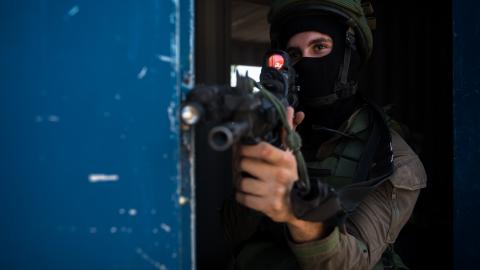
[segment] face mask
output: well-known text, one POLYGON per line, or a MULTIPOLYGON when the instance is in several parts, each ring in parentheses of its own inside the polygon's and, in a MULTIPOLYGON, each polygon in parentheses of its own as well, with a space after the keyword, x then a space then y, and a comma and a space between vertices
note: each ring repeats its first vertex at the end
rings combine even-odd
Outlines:
POLYGON ((334 93, 334 87, 338 77, 340 64, 342 59, 337 58, 333 51, 329 55, 319 58, 304 57, 293 66, 298 75, 296 83, 300 88, 300 92, 298 93, 300 104, 302 104, 306 107, 309 107, 309 103, 317 98, 327 96, 334 93))
MULTIPOLYGON (((298 94, 299 100, 303 108, 318 108, 333 104, 339 101, 337 97, 341 99, 348 97, 342 95, 346 93, 342 90, 343 84, 338 85, 340 78, 340 71, 344 60, 345 48, 334 48, 331 53, 321 58, 305 57, 301 58, 293 67, 297 73, 297 78, 296 83, 300 91, 298 94), (336 87, 339 87, 340 92, 336 92, 336 87)), ((359 62, 358 54, 353 50, 350 54, 350 60, 348 72, 348 82, 355 82, 357 78, 359 62)), ((346 84, 347 87, 354 87, 350 84, 346 84)))
MULTIPOLYGON (((345 49, 339 40, 343 37, 335 37, 337 42, 335 48, 335 42, 331 53, 321 58, 303 57, 293 66, 298 75, 296 83, 300 88, 298 95, 300 103, 300 109, 306 113, 306 123, 323 126, 332 129, 337 129, 346 118, 352 113, 357 104, 355 96, 351 96, 347 98, 340 99, 330 104, 318 105, 320 100, 335 93, 335 85, 339 78, 340 69, 343 62, 345 49)), ((349 78, 352 79, 356 76, 357 66, 357 56, 355 52, 352 58, 354 64, 349 73, 349 78)), ((331 134, 327 133, 328 138, 331 134)))

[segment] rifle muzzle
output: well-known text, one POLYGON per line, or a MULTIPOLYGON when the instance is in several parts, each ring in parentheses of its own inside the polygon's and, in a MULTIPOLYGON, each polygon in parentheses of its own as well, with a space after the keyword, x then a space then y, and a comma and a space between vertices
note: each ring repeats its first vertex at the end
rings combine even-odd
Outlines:
POLYGON ((209 133, 208 140, 209 138, 209 143, 212 148, 217 151, 225 151, 241 138, 249 129, 249 125, 245 122, 237 122, 235 123, 231 123, 224 125, 214 127, 209 133))

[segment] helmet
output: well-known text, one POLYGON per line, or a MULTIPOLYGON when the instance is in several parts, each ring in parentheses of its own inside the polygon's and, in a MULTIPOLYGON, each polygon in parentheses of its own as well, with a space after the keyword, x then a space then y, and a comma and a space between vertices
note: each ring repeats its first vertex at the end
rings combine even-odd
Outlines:
POLYGON ((343 23, 348 27, 352 29, 355 35, 356 45, 358 47, 363 63, 370 57, 373 47, 373 40, 372 33, 362 7, 361 0, 272 0, 272 4, 268 16, 268 20, 270 24, 270 35, 272 48, 279 48, 280 44, 279 39, 284 24, 289 22, 289 18, 307 15, 329 15, 338 18, 339 22, 343 23))

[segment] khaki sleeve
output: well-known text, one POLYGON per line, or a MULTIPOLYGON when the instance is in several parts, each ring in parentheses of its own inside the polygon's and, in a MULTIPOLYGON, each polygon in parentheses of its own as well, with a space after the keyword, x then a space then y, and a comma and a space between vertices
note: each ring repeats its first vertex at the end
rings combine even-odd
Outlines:
POLYGON ((337 228, 327 237, 317 241, 299 244, 288 242, 303 270, 318 269, 371 269, 377 264, 388 245, 394 242, 400 231, 411 215, 420 192, 420 188, 425 186, 426 176, 420 161, 416 157, 403 164, 397 163, 394 173, 391 178, 369 194, 349 218, 346 225, 347 233, 341 233, 337 228))

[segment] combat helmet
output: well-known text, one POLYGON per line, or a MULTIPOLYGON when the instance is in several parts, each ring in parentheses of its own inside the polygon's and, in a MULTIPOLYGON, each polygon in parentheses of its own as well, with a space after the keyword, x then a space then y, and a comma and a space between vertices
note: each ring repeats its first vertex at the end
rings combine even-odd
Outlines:
POLYGON ((355 43, 358 48, 363 64, 367 61, 371 54, 373 49, 373 39, 370 27, 374 25, 374 21, 367 20, 365 13, 370 16, 373 12, 370 3, 362 3, 362 0, 272 0, 271 8, 268 17, 268 21, 271 25, 270 30, 270 36, 272 48, 280 48, 279 40, 281 31, 284 24, 288 22, 293 17, 309 15, 324 15, 333 16, 346 25, 354 33, 355 39, 355 43))

